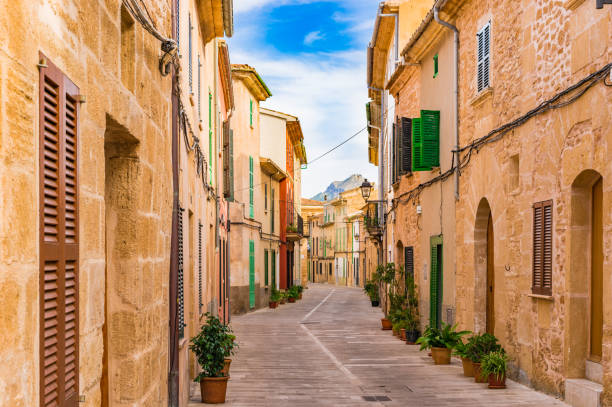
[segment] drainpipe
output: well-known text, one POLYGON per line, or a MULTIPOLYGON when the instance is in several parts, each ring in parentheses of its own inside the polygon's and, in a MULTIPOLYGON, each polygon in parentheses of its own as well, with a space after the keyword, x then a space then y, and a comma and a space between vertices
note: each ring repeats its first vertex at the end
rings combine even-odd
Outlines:
MULTIPOLYGON (((171 156, 172 174, 173 204, 171 228, 171 245, 170 262, 169 285, 169 337, 168 344, 169 348, 168 375, 168 405, 171 407, 178 407, 179 400, 178 343, 178 315, 177 311, 178 281, 178 206, 179 184, 179 165, 178 120, 178 96, 176 93, 178 77, 177 72, 173 72, 172 78, 171 101, 172 116, 171 129, 171 156)), ((175 11, 177 5, 175 0, 172 3, 172 32, 177 33, 177 24, 175 11)))
POLYGON ((459 32, 457 27, 439 18, 439 10, 443 0, 437 0, 434 6, 434 18, 437 23, 453 31, 454 37, 454 57, 455 61, 454 70, 454 82, 455 104, 455 152, 456 163, 455 174, 455 199, 459 201, 459 178, 460 174, 459 161, 460 156, 459 151, 459 93, 458 86, 459 52, 459 32))

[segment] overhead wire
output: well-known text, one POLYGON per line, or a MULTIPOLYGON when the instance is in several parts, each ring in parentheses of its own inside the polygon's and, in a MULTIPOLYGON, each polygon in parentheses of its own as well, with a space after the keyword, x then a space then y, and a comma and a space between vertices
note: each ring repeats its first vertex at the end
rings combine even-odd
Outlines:
POLYGON ((583 95, 599 81, 606 78, 612 68, 612 62, 602 68, 586 77, 543 102, 535 108, 514 120, 496 128, 488 133, 484 136, 474 140, 469 144, 453 151, 453 160, 450 168, 443 173, 393 198, 391 207, 384 215, 388 215, 396 209, 399 203, 406 202, 417 199, 422 191, 426 188, 438 182, 442 182, 451 176, 455 172, 457 164, 460 171, 470 163, 473 153, 476 152, 485 145, 496 141, 502 138, 512 130, 522 125, 530 119, 547 111, 562 108, 572 103, 583 95), (460 158, 458 163, 455 163, 454 156, 456 152, 459 155, 465 152, 464 156, 460 158), (579 89, 581 89, 566 100, 558 102, 562 98, 579 89))
POLYGON ((310 160, 308 164, 311 164, 316 161, 322 158, 335 150, 345 144, 349 141, 354 138, 368 128, 366 126, 360 130, 340 143, 324 153, 311 160, 310 160))

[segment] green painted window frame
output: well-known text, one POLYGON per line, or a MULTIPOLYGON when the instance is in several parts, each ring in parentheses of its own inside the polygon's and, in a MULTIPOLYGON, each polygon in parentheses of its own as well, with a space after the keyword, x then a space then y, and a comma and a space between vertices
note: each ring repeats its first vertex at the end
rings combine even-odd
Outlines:
POLYGON ((253 128, 253 101, 254 100, 250 99, 250 103, 249 108, 250 112, 249 113, 249 119, 250 127, 253 128))
POLYGON ((433 57, 434 67, 434 71, 433 78, 436 78, 438 74, 439 70, 438 72, 439 67, 438 62, 439 64, 438 58, 438 54, 437 54, 433 57))

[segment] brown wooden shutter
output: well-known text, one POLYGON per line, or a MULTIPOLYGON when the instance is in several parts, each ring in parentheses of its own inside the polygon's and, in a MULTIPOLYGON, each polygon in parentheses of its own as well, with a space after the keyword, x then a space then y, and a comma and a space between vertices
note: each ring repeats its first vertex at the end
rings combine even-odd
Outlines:
POLYGON ((552 200, 541 202, 533 204, 533 262, 532 291, 534 294, 545 295, 552 295, 552 200))
POLYGON ((39 99, 39 124, 40 146, 39 153, 40 181, 40 233, 40 406, 75 407, 78 402, 79 329, 78 320, 78 167, 77 152, 79 108, 77 97, 79 90, 60 70, 41 54, 47 66, 40 68, 39 99))

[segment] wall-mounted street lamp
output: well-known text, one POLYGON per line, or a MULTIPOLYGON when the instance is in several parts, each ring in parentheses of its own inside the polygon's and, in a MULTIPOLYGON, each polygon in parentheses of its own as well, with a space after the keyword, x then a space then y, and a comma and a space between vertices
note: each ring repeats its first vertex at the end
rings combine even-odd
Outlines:
POLYGON ((362 196, 366 202, 367 202, 370 196, 372 189, 372 184, 367 181, 369 180, 365 179, 363 183, 362 183, 360 187, 362 195, 362 196))

